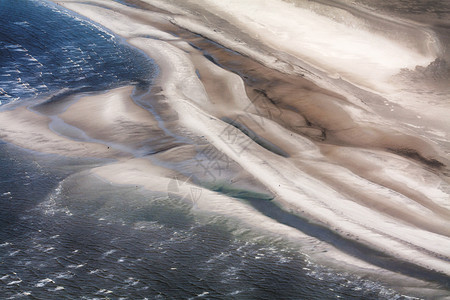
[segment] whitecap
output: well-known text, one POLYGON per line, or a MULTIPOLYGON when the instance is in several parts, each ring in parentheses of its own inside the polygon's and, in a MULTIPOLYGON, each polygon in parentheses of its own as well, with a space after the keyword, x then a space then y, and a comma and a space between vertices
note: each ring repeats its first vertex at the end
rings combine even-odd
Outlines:
POLYGON ((125 283, 127 283, 131 286, 135 286, 135 285, 139 284, 140 280, 138 279, 132 278, 134 277, 129 277, 126 281, 125 279, 125 283))
POLYGON ((54 247, 50 247, 45 249, 42 251, 46 253, 51 251, 56 249, 54 247))
POLYGON ((243 291, 237 290, 232 292, 228 295, 234 296, 239 294, 243 291))
POLYGON ((21 250, 15 250, 17 251, 13 251, 9 253, 9 256, 13 256, 17 255, 20 251, 21 250))
POLYGON ((209 292, 206 291, 202 293, 197 295, 197 297, 203 297, 209 295, 209 292))
POLYGON ((29 22, 25 21, 18 21, 16 22, 12 22, 16 25, 22 25, 26 27, 27 27, 31 24, 29 22))
POLYGON ((74 265, 76 264, 72 264, 67 266, 68 268, 77 269, 78 269, 85 266, 87 264, 82 264, 74 265))
POLYGON ((113 291, 105 289, 101 289, 99 290, 98 290, 96 294, 109 294, 113 293, 113 291))
POLYGON ((118 251, 114 249, 113 249, 111 250, 110 250, 106 252, 102 255, 102 258, 105 258, 110 255, 118 251))
POLYGON ((54 281, 53 280, 49 278, 47 278, 40 280, 36 285, 35 283, 35 287, 43 287, 49 283, 54 283, 54 281))
POLYGON ((69 279, 73 277, 75 275, 72 272, 68 271, 65 272, 57 273, 56 278, 61 279, 69 279))
POLYGON ((19 284, 23 281, 19 279, 19 280, 12 281, 7 284, 8 285, 14 285, 19 284))

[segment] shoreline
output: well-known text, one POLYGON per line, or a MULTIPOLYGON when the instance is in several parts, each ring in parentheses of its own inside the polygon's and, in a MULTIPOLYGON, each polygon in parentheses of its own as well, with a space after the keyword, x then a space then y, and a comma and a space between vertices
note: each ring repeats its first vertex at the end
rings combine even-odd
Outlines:
MULTIPOLYGON (((135 163, 146 161, 152 145, 164 145, 151 159, 171 165, 173 159, 187 162, 185 168, 198 176, 201 183, 239 178, 238 183, 246 186, 257 183, 258 190, 267 190, 274 194, 274 204, 294 215, 319 224, 339 236, 349 236, 352 241, 403 262, 441 274, 441 285, 450 274, 450 265, 447 251, 450 247, 448 219, 450 207, 446 202, 446 190, 440 190, 440 186, 448 187, 448 160, 441 150, 420 138, 405 135, 403 130, 379 129, 378 125, 387 128, 390 124, 379 115, 373 116, 371 107, 318 86, 314 83, 255 63, 251 57, 244 57, 236 64, 225 51, 215 48, 200 38, 183 33, 177 38, 165 31, 169 28, 176 30, 170 18, 160 12, 139 11, 116 3, 97 1, 87 11, 85 4, 74 1, 59 1, 60 5, 82 14, 123 37, 131 45, 140 49, 155 60, 160 67, 160 72, 154 82, 150 99, 154 112, 149 111, 131 99, 131 87, 115 89, 100 95, 82 97, 70 105, 66 112, 57 115, 62 121, 81 130, 96 141, 92 144, 78 142, 57 135, 48 128, 51 119, 22 108, 10 112, 1 112, 2 139, 38 151, 64 155, 85 157, 96 156, 118 159, 118 163, 96 168, 93 173, 117 184, 142 184, 147 175, 161 186, 150 185, 148 189, 166 188, 172 172, 183 173, 176 165, 169 173, 153 162, 146 167, 135 163), (227 173, 213 163, 215 159, 196 149, 201 145, 225 156, 232 166, 227 173), (284 157, 254 142, 254 137, 267 140, 286 153, 284 157), (165 137, 166 129, 191 140, 193 144, 165 137), (198 161, 209 168, 215 178, 199 175, 198 161), (212 58, 238 67, 223 68, 204 55, 210 50, 212 58), (391 153, 402 149, 403 145, 413 146, 413 152, 400 156, 391 153), (40 140, 31 144, 27 133, 41 132, 40 140), (406 215, 394 214, 389 205, 402 207, 406 215), (222 121, 224 117, 244 125, 236 127, 222 121), (111 6, 115 11, 108 14, 98 3, 111 6), (243 126, 252 131, 250 135, 239 130, 243 126), (157 118, 164 120, 166 128, 161 128, 157 118), (385 165, 374 172, 377 161, 385 165), (416 200, 410 197, 416 189, 419 193, 416 200), (386 174, 392 179, 389 183, 384 183, 386 174), (143 21, 151 16, 150 25, 143 21), (434 159, 445 166, 433 164, 434 159), (358 161, 349 161, 349 155, 358 161), (146 32, 151 38, 142 37, 146 32), (367 193, 357 194, 362 189, 367 193), (419 183, 417 188, 410 187, 419 183)), ((323 262, 334 255, 342 266, 347 259, 363 270, 371 265, 322 244, 330 254, 317 254, 317 259, 323 262)), ((242 219, 254 224, 270 223, 288 232, 287 227, 242 205, 242 219)), ((228 196, 200 188, 219 204, 231 203, 228 196)), ((218 210, 203 203, 205 211, 234 215, 230 212, 218 210)), ((284 234, 294 240, 305 236, 302 232, 284 234)), ((388 271, 374 267, 380 274, 388 271)))

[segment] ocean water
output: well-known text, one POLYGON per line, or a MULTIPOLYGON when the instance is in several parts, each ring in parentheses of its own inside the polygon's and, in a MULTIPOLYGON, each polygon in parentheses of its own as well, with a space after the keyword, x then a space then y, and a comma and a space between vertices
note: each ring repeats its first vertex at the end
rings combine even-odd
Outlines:
POLYGON ((2 169, 0 176, 0 292, 2 299, 15 299, 27 296, 37 299, 119 299, 142 299, 146 298, 167 299, 205 298, 210 299, 272 299, 276 298, 293 299, 397 299, 401 296, 377 283, 347 274, 341 274, 309 262, 305 256, 281 242, 260 236, 256 236, 236 228, 225 219, 198 220, 190 211, 190 207, 183 202, 166 195, 156 195, 130 187, 115 187, 90 177, 83 171, 96 165, 98 161, 66 159, 24 151, 3 142, 0 146, 0 162, 2 169))
MULTIPOLYGON (((193 214, 189 205, 174 198, 130 187, 116 187, 87 175, 87 170, 105 162, 101 160, 73 159, 30 152, 0 141, 0 299, 13 299, 27 297, 31 299, 142 299, 146 298, 167 299, 203 298, 208 299, 339 299, 402 299, 399 294, 377 283, 348 274, 343 274, 314 264, 304 255, 283 242, 249 232, 236 227, 224 218, 200 218, 193 214)), ((39 101, 58 95, 106 89, 124 84, 149 85, 157 69, 153 61, 101 28, 46 1, 22 0, 0 0, 0 12, 2 20, 0 24, 0 98, 4 109, 15 103, 39 101)))
POLYGON ((72 15, 51 3, 43 1, 19 0, 0 0, 0 17, 2 21, 0 28, 0 100, 2 105, 23 100, 37 99, 47 95, 99 90, 127 83, 133 83, 148 84, 156 70, 144 55, 127 46, 117 37, 105 30, 79 17, 72 15))

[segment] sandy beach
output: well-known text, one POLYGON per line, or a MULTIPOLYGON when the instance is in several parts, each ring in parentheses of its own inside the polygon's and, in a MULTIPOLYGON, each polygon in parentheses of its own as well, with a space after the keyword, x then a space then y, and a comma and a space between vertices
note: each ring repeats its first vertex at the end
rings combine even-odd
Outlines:
POLYGON ((363 38, 368 31, 351 27, 362 22, 358 15, 341 10, 348 21, 337 26, 320 3, 311 9, 281 1, 264 1, 258 6, 255 1, 168 1, 150 0, 132 1, 138 8, 101 0, 62 0, 54 2, 97 23, 118 35, 153 59, 159 67, 159 72, 149 91, 143 92, 130 85, 99 93, 87 93, 62 101, 0 111, 0 138, 25 149, 71 157, 104 158, 110 162, 91 170, 90 175, 115 185, 138 186, 151 191, 181 195, 192 207, 193 212, 202 216, 222 216, 234 220, 246 228, 284 239, 319 263, 370 277, 420 297, 448 297, 450 272, 450 114, 448 78, 430 83, 414 82, 405 72, 433 64, 441 51, 431 30, 399 19, 395 25, 427 40, 420 43, 392 39, 375 32, 369 41, 363 38), (264 213, 251 203, 258 200, 306 224, 307 230, 264 213), (313 31, 318 22, 323 30, 313 31), (178 185, 175 192, 170 188, 173 183, 178 185))

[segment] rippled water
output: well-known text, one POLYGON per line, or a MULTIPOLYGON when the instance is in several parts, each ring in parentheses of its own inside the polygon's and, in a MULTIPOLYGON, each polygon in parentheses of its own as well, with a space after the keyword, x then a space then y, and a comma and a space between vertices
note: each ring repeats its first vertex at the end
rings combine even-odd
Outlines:
POLYGON ((62 160, 55 157, 30 154, 5 144, 0 144, 0 161, 2 168, 0 179, 0 223, 0 291, 4 298, 31 295, 38 299, 67 297, 92 299, 96 297, 126 297, 130 299, 147 297, 168 298, 217 298, 249 298, 272 299, 276 297, 317 299, 347 297, 374 299, 395 297, 395 293, 375 283, 344 274, 339 274, 312 264, 302 255, 280 242, 250 235, 235 228, 224 219, 198 220, 189 211, 189 207, 164 195, 155 195, 131 188, 114 187, 85 176, 83 169, 95 165, 95 161, 62 160))
MULTIPOLYGON (((342 298, 386 299, 399 297, 396 293, 370 281, 346 274, 340 274, 312 264, 305 256, 281 242, 235 228, 227 220, 219 218, 201 219, 194 215, 187 204, 160 194, 154 194, 131 187, 115 187, 87 175, 86 170, 101 162, 84 159, 65 159, 56 156, 31 153, 4 143, 0 144, 0 298, 17 298, 28 296, 40 299, 125 297, 129 299, 144 298, 256 298, 265 299, 286 298, 309 299, 342 298)), ((0 0, 0 13, 3 21, 0 26, 1 44, 0 98, 2 102, 33 100, 44 95, 66 91, 99 90, 126 83, 149 83, 156 69, 144 56, 123 44, 109 33, 46 2, 20 0, 16 1, 0 0)))
POLYGON ((154 70, 146 57, 135 50, 124 45, 121 40, 100 27, 94 25, 83 19, 72 15, 52 4, 43 1, 21 0, 0 0, 0 17, 2 21, 0 28, 0 100, 2 104, 23 99, 41 97, 45 95, 63 91, 67 92, 78 91, 101 90, 111 86, 132 82, 148 83, 154 70))

